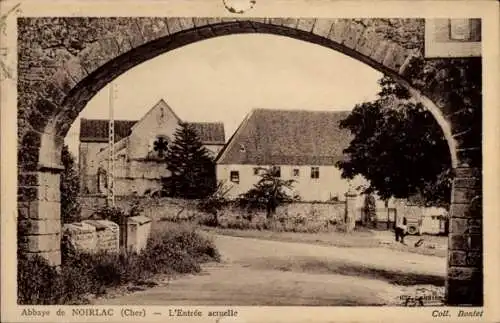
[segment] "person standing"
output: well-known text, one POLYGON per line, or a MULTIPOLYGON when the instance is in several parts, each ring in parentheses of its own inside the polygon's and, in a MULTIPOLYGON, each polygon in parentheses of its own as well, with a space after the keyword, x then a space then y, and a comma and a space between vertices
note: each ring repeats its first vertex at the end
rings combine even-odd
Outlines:
POLYGON ((407 232, 407 221, 406 217, 402 216, 404 217, 397 217, 395 228, 395 238, 396 242, 401 242, 402 244, 406 244, 404 242, 404 238, 407 232))

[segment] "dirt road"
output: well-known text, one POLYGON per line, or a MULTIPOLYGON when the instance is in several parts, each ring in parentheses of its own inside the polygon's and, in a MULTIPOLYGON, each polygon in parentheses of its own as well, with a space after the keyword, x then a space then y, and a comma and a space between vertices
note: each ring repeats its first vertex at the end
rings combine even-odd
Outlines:
POLYGON ((146 290, 115 298, 95 300, 95 304, 130 305, 261 305, 275 306, 280 305, 372 305, 395 304, 395 298, 405 293, 407 285, 443 285, 446 271, 446 263, 444 258, 402 252, 381 248, 340 248, 301 243, 272 241, 216 235, 214 239, 222 257, 222 262, 218 264, 206 264, 201 274, 184 276, 146 290))

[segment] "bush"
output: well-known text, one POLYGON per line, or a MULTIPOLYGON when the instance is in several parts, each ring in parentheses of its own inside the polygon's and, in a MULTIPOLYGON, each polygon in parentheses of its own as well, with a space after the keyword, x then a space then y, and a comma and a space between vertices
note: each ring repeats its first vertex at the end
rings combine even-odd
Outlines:
POLYGON ((67 145, 64 144, 61 155, 61 161, 64 167, 64 169, 61 175, 60 185, 61 199, 61 219, 63 223, 70 223, 79 221, 81 218, 81 206, 78 199, 80 182, 77 168, 75 165, 75 161, 67 145))
POLYGON ((99 295, 105 293, 107 288, 132 283, 137 284, 157 274, 170 274, 199 272, 201 263, 212 260, 219 261, 220 256, 213 242, 192 229, 188 228, 173 228, 151 238, 148 242, 146 249, 140 254, 122 252, 117 254, 101 253, 94 254, 78 253, 63 243, 63 263, 58 271, 39 256, 27 257, 20 252, 18 259, 18 303, 22 305, 79 304, 87 303, 87 295, 92 294, 99 295))
POLYGON ((226 197, 230 189, 225 187, 223 182, 218 182, 216 189, 214 193, 198 202, 197 207, 198 210, 209 215, 207 216, 202 216, 199 222, 200 224, 212 227, 218 226, 218 216, 221 210, 226 207, 230 204, 226 197))

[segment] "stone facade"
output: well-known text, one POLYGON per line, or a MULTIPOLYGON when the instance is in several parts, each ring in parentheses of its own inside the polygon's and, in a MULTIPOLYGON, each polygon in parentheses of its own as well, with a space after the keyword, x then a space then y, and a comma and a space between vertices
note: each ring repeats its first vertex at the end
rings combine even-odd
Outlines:
MULTIPOLYGON (((162 179, 171 175, 163 156, 158 153, 156 145, 160 137, 168 146, 174 139, 174 133, 178 128, 181 121, 165 101, 161 100, 137 122, 116 120, 117 131, 115 147, 114 174, 114 189, 115 195, 142 195, 162 189, 162 179)), ((109 127, 106 120, 95 120, 83 119, 80 129, 79 166, 81 183, 80 187, 82 194, 107 194, 107 176, 109 156, 108 137, 107 132, 109 127)), ((223 146, 225 138, 223 125, 219 123, 191 123, 209 152, 214 157, 223 146)))
POLYGON ((114 78, 134 66, 173 49, 211 37, 241 33, 267 33, 295 38, 336 50, 362 62, 390 76, 399 83, 408 88, 414 97, 433 113, 449 143, 452 165, 457 175, 453 185, 447 286, 447 303, 455 305, 483 305, 482 247, 481 132, 471 131, 471 122, 481 124, 481 119, 480 107, 463 107, 454 105, 451 97, 444 96, 440 82, 426 83, 412 77, 424 73, 426 65, 440 66, 435 60, 427 62, 423 57, 424 19, 310 19, 246 18, 84 18, 60 17, 56 18, 18 18, 18 185, 19 245, 22 252, 41 254, 56 265, 60 263, 59 241, 60 231, 59 180, 61 168, 61 152, 64 137, 74 120, 93 96, 114 78))
MULTIPOLYGON (((301 201, 310 202, 324 202, 332 200, 345 200, 344 194, 349 188, 350 182, 341 177, 341 171, 336 167, 331 165, 315 166, 273 165, 279 166, 281 174, 280 178, 284 180, 294 180, 293 188, 290 194, 299 196, 301 201), (311 173, 313 166, 317 169, 319 174, 319 178, 311 178, 311 173)), ((228 198, 235 198, 251 189, 259 181, 260 176, 256 174, 254 170, 261 167, 269 168, 272 165, 230 165, 218 164, 216 167, 217 179, 225 182, 225 186, 230 189, 227 194, 228 198), (231 172, 237 172, 239 180, 231 179, 231 172)), ((358 186, 367 183, 361 178, 356 178, 350 185, 358 186)))

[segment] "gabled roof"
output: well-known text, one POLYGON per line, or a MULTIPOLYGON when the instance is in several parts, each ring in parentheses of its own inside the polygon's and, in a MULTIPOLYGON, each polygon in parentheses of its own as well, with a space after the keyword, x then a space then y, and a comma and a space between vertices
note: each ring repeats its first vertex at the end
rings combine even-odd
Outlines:
POLYGON ((343 149, 347 148, 353 137, 348 129, 340 129, 339 122, 349 115, 349 111, 312 111, 290 110, 276 110, 258 109, 251 112, 236 131, 218 157, 217 164, 283 165, 333 165, 338 161, 344 159, 343 149))
MULTIPOLYGON (((109 120, 101 119, 88 119, 82 118, 80 125, 80 142, 108 142, 109 120)), ((213 144, 224 145, 225 141, 224 123, 216 122, 201 122, 187 122, 192 125, 193 125, 199 136, 203 144, 213 144)), ((133 128, 140 120, 115 120, 115 141, 117 142, 130 135, 133 128)), ((166 104, 164 100, 160 100, 153 108, 149 110, 147 114, 160 104, 165 105, 179 121, 181 121, 170 107, 166 104)), ((141 120, 146 117, 144 116, 141 120)))

